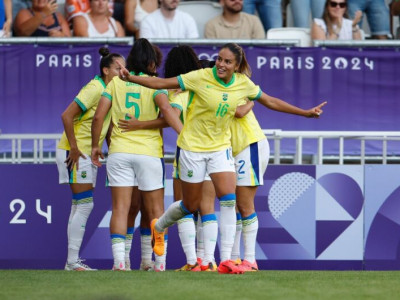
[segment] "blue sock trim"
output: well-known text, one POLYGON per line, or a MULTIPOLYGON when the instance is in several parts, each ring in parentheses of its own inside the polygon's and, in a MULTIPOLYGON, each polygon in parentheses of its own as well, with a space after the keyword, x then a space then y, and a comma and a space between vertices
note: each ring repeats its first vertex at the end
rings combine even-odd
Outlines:
POLYGON ((75 194, 73 194, 73 199, 75 200, 79 200, 91 197, 93 197, 93 191, 91 190, 89 190, 87 191, 75 194))
POLYGON ((240 213, 236 213, 236 218, 238 222, 240 219, 241 221, 242 217, 240 213))
POLYGON ((146 235, 150 236, 151 234, 151 229, 149 228, 144 228, 140 227, 140 234, 142 235, 146 235))
POLYGON ((134 232, 134 227, 128 227, 127 230, 127 234, 133 234, 134 232))
POLYGON ((255 211, 254 213, 250 215, 247 217, 242 218, 243 221, 252 219, 256 217, 257 217, 257 215, 255 211))
POLYGON ((165 234, 164 237, 164 241, 167 242, 168 240, 168 234, 165 234))
POLYGON ((214 214, 210 214, 202 216, 201 217, 202 223, 204 223, 210 221, 217 221, 216 215, 214 214))
POLYGON ((233 192, 232 194, 227 194, 223 196, 222 196, 218 199, 221 201, 225 201, 236 200, 236 196, 233 192))
POLYGON ((110 238, 112 239, 119 238, 125 240, 126 239, 125 235, 115 234, 110 234, 110 238))
POLYGON ((188 215, 186 214, 191 214, 191 213, 184 205, 182 200, 180 203, 180 207, 185 214, 188 215))

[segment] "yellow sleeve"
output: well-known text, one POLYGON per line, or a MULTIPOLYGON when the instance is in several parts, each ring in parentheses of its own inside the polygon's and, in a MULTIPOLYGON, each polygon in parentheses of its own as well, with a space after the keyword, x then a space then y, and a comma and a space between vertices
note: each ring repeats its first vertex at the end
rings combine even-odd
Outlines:
POLYGON ((92 81, 87 84, 87 85, 83 87, 75 98, 74 101, 79 105, 83 112, 85 112, 95 105, 97 105, 101 95, 103 88, 98 85, 92 81))
POLYGON ((115 90, 115 84, 114 80, 113 80, 109 82, 106 88, 102 94, 102 96, 106 97, 107 98, 111 101, 112 101, 113 97, 113 93, 115 90))
POLYGON ((191 71, 191 72, 181 75, 177 77, 180 87, 183 91, 189 90, 191 91, 195 91, 199 86, 199 82, 201 79, 204 72, 204 68, 199 70, 191 71))

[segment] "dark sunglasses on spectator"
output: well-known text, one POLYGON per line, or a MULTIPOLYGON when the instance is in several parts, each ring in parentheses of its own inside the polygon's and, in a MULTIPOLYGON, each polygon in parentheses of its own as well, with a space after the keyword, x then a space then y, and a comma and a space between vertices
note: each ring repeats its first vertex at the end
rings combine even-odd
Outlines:
POLYGON ((331 7, 334 7, 332 8, 339 6, 341 8, 345 8, 347 4, 346 2, 342 2, 340 3, 332 1, 329 2, 331 3, 329 3, 331 7))

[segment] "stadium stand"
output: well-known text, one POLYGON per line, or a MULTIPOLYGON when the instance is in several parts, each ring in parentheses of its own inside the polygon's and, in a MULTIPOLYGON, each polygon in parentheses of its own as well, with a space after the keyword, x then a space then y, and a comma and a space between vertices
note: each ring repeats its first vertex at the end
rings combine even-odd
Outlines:
POLYGON ((273 28, 267 31, 267 39, 279 39, 300 40, 300 46, 303 47, 307 47, 311 46, 311 44, 310 29, 308 28, 286 27, 282 27, 284 28, 273 28))
POLYGON ((200 38, 204 38, 204 28, 207 21, 216 16, 220 15, 222 12, 222 8, 220 4, 210 1, 182 1, 179 5, 179 9, 190 14, 195 19, 199 33, 200 38))

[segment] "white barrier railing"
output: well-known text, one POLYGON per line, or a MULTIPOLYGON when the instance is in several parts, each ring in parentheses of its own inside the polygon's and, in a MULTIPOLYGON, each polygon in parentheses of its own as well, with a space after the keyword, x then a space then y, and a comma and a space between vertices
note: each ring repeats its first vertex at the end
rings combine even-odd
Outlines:
MULTIPOLYGON (((271 144, 271 163, 278 164, 284 163, 299 164, 307 163, 312 164, 319 164, 332 163, 343 164, 346 162, 365 164, 371 162, 383 164, 392 163, 400 163, 400 132, 389 131, 387 132, 379 131, 375 132, 357 131, 285 131, 277 129, 278 130, 263 130, 271 144), (370 155, 366 154, 366 141, 381 141, 382 145, 380 154, 370 155), (347 154, 344 141, 351 140, 360 141, 360 149, 359 153, 355 153, 347 154), (324 143, 328 140, 338 140, 338 152, 334 153, 324 154, 324 143), (317 144, 312 150, 310 155, 303 152, 303 142, 306 140, 314 140, 317 144), (286 150, 282 150, 282 140, 290 140, 295 142, 295 152, 291 153, 286 150), (394 147, 397 151, 388 154, 388 142, 394 143, 398 142, 398 147, 394 147)), ((12 151, 6 151, 0 148, 0 163, 31 163, 38 164, 55 162, 55 150, 61 135, 57 134, 0 134, 0 145, 4 145, 12 151), (44 143, 47 141, 51 142, 52 150, 44 151, 44 143)), ((173 154, 169 153, 165 156, 167 161, 173 160, 173 154)))
MULTIPOLYGON (((109 38, 92 38, 72 37, 68 38, 28 37, 13 37, 11 38, 4 38, 0 39, 0 45, 15 44, 66 44, 70 45, 79 44, 117 44, 132 45, 134 41, 133 37, 109 38)), ((274 46, 284 46, 288 47, 295 46, 300 46, 300 39, 273 39, 269 40, 265 39, 234 39, 236 40, 228 39, 149 39, 149 41, 155 44, 171 44, 202 45, 221 46, 230 42, 234 42, 241 45, 274 46)))
POLYGON ((313 139, 317 141, 317 146, 314 153, 311 157, 310 163, 317 164, 331 163, 337 161, 338 164, 344 164, 345 160, 354 163, 358 161, 361 165, 369 161, 379 162, 383 164, 390 162, 400 162, 400 142, 397 152, 389 156, 387 150, 389 141, 395 142, 400 140, 400 132, 390 131, 386 132, 380 131, 375 132, 355 131, 293 131, 271 130, 263 130, 270 141, 274 141, 274 153, 273 158, 274 164, 280 164, 282 157, 288 158, 295 164, 302 164, 306 160, 303 151, 303 141, 306 139, 313 139), (292 155, 281 155, 281 141, 284 139, 291 139, 296 141, 296 152, 292 155), (344 140, 360 140, 360 152, 357 154, 345 155, 344 140), (366 141, 382 141, 382 146, 381 155, 366 155, 366 141), (333 139, 338 140, 339 146, 338 154, 332 154, 324 155, 324 141, 333 139))

